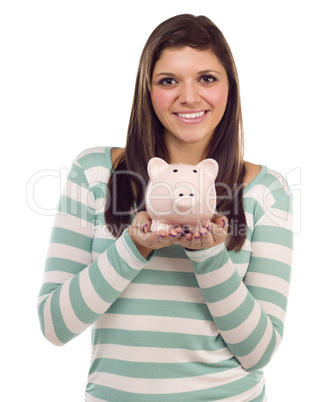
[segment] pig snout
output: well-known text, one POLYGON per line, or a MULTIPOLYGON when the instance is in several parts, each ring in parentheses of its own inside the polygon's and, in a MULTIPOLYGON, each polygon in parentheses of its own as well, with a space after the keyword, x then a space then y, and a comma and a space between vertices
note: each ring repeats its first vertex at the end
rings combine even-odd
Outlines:
POLYGON ((175 191, 174 198, 174 203, 175 211, 180 214, 194 213, 195 212, 196 196, 195 191, 189 188, 179 188, 175 191))

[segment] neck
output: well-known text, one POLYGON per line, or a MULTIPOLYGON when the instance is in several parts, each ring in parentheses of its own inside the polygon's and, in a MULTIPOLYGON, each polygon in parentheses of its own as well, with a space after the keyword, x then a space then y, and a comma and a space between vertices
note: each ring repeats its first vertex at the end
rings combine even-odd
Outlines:
POLYGON ((179 143, 169 144, 165 143, 167 148, 169 157, 169 163, 182 163, 186 164, 195 165, 202 161, 202 160, 206 158, 206 153, 204 147, 197 143, 179 143))

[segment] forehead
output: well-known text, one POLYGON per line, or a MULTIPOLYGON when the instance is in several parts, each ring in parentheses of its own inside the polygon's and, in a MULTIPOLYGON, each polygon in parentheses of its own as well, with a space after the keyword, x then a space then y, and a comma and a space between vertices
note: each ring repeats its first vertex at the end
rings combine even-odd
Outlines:
POLYGON ((169 69, 180 69, 185 71, 188 69, 200 71, 203 70, 214 69, 218 67, 223 70, 224 68, 220 61, 215 54, 211 49, 201 50, 195 49, 187 46, 182 48, 170 48, 164 49, 161 53, 159 58, 155 64, 154 69, 154 74, 160 70, 165 70, 167 73, 169 69))

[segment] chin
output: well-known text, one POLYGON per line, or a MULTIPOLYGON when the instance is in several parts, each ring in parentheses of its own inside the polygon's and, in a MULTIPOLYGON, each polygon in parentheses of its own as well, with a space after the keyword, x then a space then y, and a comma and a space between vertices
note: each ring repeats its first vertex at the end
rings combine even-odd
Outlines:
POLYGON ((181 137, 181 139, 183 142, 193 144, 205 142, 206 138, 205 136, 201 136, 192 134, 193 135, 185 135, 181 137))

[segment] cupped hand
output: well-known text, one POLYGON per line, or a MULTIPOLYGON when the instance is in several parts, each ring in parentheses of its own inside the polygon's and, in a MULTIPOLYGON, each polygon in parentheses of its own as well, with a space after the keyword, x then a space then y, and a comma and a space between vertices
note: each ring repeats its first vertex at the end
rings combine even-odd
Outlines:
POLYGON ((226 240, 227 236, 228 228, 228 220, 225 216, 221 215, 214 215, 210 222, 198 232, 194 233, 188 233, 181 237, 178 241, 179 244, 188 249, 194 250, 198 250, 202 249, 209 248, 222 243, 226 240))
POLYGON ((150 254, 152 250, 161 248, 166 247, 178 242, 183 233, 182 228, 172 228, 166 231, 163 230, 158 232, 150 232, 151 223, 151 219, 145 210, 136 214, 130 227, 129 228, 129 234, 139 251, 145 258, 150 254))

